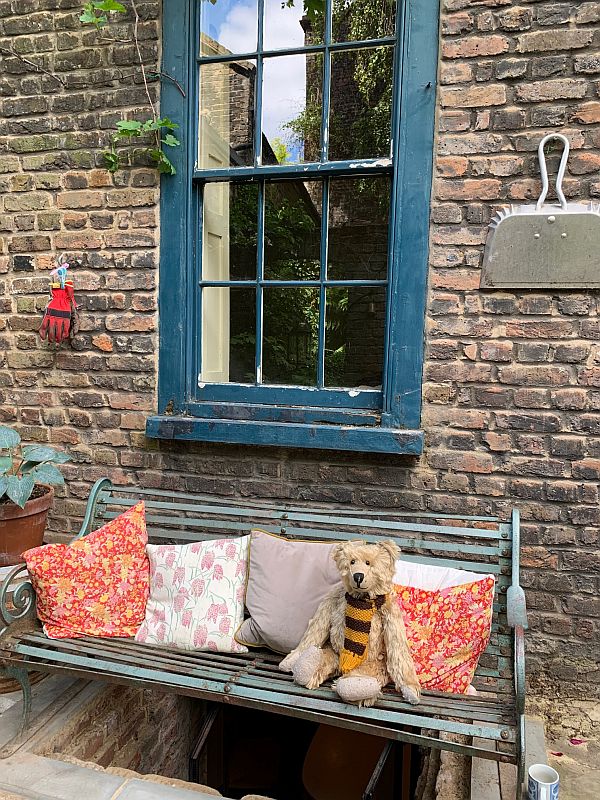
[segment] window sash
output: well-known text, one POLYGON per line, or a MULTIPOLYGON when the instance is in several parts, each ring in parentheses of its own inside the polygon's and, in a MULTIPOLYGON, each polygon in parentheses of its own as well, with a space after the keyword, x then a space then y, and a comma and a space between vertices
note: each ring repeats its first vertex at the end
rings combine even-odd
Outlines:
MULTIPOLYGON (((159 362, 158 415, 148 421, 148 435, 163 438, 214 438, 218 441, 294 444, 298 446, 361 449, 359 429, 351 442, 334 431, 335 424, 324 426, 332 433, 330 440, 312 436, 310 409, 290 406, 290 413, 307 414, 307 433, 297 432, 298 425, 280 425, 272 436, 263 433, 274 413, 286 412, 273 406, 253 407, 251 421, 227 438, 220 439, 211 426, 192 426, 186 433, 167 421, 181 415, 230 420, 230 404, 221 401, 194 404, 198 340, 192 321, 200 293, 192 290, 197 281, 194 263, 198 214, 197 187, 200 176, 204 180, 233 179, 243 174, 228 170, 225 175, 194 174, 197 150, 197 108, 193 105, 197 92, 198 3, 193 0, 171 0, 170 13, 163 19, 164 69, 166 77, 161 86, 161 112, 181 124, 185 145, 172 153, 178 175, 161 181, 161 276, 159 294, 159 362)), ((379 435, 365 439, 365 449, 386 452, 420 452, 402 437, 413 434, 419 427, 429 231, 429 208, 432 172, 438 44, 439 0, 401 0, 397 16, 395 72, 398 83, 392 116, 392 140, 396 159, 378 167, 394 174, 392 270, 388 292, 395 299, 389 330, 390 345, 385 376, 379 435), (400 104, 411 111, 400 119, 400 104), (410 37, 403 31, 410 24, 410 37)), ((311 174, 320 175, 322 170, 357 175, 375 168, 375 163, 313 164, 311 174)), ((254 168, 256 176, 285 176, 288 166, 254 168)))

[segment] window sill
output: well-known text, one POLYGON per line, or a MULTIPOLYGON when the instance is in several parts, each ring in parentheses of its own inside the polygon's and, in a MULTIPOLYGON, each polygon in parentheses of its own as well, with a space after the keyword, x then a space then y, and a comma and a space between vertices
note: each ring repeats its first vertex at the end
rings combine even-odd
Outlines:
POLYGON ((319 424, 236 420, 163 415, 148 418, 146 425, 146 434, 149 438, 170 440, 207 441, 265 446, 277 446, 415 455, 420 455, 423 451, 424 432, 420 430, 410 430, 385 427, 374 427, 333 424, 319 424))

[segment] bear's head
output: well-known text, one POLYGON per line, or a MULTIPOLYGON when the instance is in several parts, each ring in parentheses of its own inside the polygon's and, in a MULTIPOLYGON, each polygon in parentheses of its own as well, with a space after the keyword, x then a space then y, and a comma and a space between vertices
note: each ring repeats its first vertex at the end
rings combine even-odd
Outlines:
POLYGON ((384 540, 375 544, 370 544, 363 541, 350 541, 338 544, 333 550, 333 557, 342 577, 343 582, 347 592, 356 597, 366 597, 373 598, 390 592, 392 588, 395 569, 395 563, 400 554, 400 548, 391 540, 384 540))

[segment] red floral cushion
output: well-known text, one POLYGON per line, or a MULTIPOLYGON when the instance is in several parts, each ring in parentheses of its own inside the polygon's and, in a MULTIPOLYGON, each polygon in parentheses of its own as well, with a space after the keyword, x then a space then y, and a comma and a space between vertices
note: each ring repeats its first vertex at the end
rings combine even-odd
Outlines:
POLYGON ((487 577, 482 580, 434 591, 430 591, 396 584, 397 599, 402 609, 409 644, 420 683, 424 689, 457 693, 466 693, 474 675, 479 657, 488 645, 491 627, 495 581, 493 577, 487 577))
POLYGON ((30 549, 23 554, 37 597, 37 613, 47 636, 55 639, 86 636, 111 637, 133 637, 144 620, 149 588, 149 564, 145 549, 147 541, 144 503, 140 502, 96 531, 69 544, 50 544, 30 549))

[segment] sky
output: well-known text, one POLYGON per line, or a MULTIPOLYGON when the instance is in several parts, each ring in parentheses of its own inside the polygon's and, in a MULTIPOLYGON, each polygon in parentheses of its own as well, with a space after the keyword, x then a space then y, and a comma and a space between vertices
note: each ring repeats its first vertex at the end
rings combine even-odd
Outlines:
MULTIPOLYGON (((274 59, 266 59, 264 63, 263 120, 263 131, 271 143, 276 136, 287 143, 295 160, 301 155, 297 145, 290 147, 290 135, 282 125, 297 117, 304 108, 306 96, 306 73, 304 56, 286 56, 274 59)), ((214 5, 208 0, 202 0, 202 30, 232 52, 247 52, 256 49, 257 13, 257 3, 250 0, 217 0, 214 5)), ((302 0, 297 0, 292 8, 282 8, 282 0, 265 0, 265 18, 264 45, 265 49, 301 46, 304 42, 304 33, 300 24, 303 8, 302 0)))

